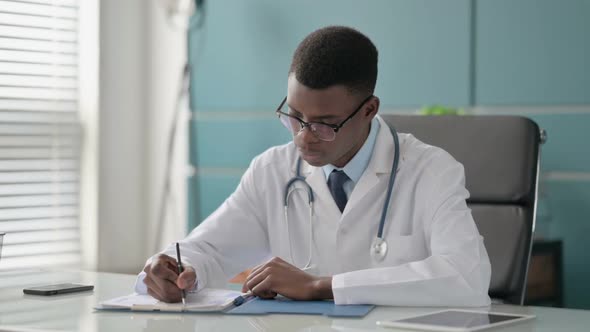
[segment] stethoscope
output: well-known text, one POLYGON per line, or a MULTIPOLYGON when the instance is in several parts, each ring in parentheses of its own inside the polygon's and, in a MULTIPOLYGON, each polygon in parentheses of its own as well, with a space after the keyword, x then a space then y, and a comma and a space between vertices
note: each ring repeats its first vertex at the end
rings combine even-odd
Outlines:
MULTIPOLYGON (((314 194, 312 189, 300 172, 301 160, 300 156, 297 161, 296 170, 296 175, 287 182, 284 193, 284 210, 291 261, 295 264, 289 230, 288 214, 289 198, 294 191, 301 190, 305 190, 307 193, 309 208, 309 234, 310 242, 308 259, 302 270, 308 270, 314 267, 311 263, 313 251, 313 216, 314 194), (298 188, 293 186, 297 183, 302 183, 304 188, 298 188)), ((389 178, 388 188, 381 215, 377 235, 370 247, 370 255, 372 259, 378 262, 383 261, 387 254, 388 250, 388 246, 383 234, 385 223, 385 219, 387 214, 392 192, 393 190, 399 162, 399 139, 395 129, 391 125, 390 128, 394 141, 395 150, 390 179, 389 178)))

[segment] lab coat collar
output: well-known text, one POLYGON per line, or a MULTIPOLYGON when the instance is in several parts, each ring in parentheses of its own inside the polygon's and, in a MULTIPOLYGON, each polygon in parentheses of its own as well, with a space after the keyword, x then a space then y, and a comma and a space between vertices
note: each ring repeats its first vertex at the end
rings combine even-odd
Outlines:
MULTIPOLYGON (((376 117, 380 124, 380 129, 377 135, 377 140, 373 149, 371 159, 363 175, 366 173, 371 173, 380 174, 385 173, 389 174, 391 171, 391 166, 393 162, 394 152, 394 148, 393 137, 387 123, 377 114, 376 117)), ((301 175, 306 177, 312 173, 315 173, 318 168, 322 172, 322 167, 313 167, 303 160, 301 162, 301 175)), ((296 161, 293 165, 292 171, 296 173, 296 161)), ((326 181, 325 175, 321 177, 326 181)))
POLYGON ((379 131, 377 139, 370 162, 350 196, 345 209, 343 212, 343 218, 352 209, 357 205, 361 203, 362 199, 384 178, 388 179, 388 176, 391 172, 391 166, 393 162, 394 154, 394 144, 392 135, 388 125, 381 117, 377 116, 381 127, 379 131))
MULTIPOLYGON (((370 170, 375 174, 387 174, 391 173, 392 163, 393 163, 395 146, 389 125, 377 114, 377 118, 380 124, 380 128, 377 139, 370 162, 365 173, 370 170)), ((400 140, 400 147, 402 142, 400 140)), ((401 158, 401 151, 400 153, 400 160, 401 158)))
MULTIPOLYGON (((359 202, 373 187, 379 183, 380 177, 390 174, 394 156, 394 146, 393 137, 386 122, 378 115, 376 117, 380 124, 380 128, 370 162, 352 192, 345 209, 343 212, 343 216, 359 202)), ((301 166, 301 174, 312 188, 317 195, 330 197, 330 193, 326 184, 326 178, 322 168, 311 166, 302 159, 301 166)), ((334 201, 334 209, 339 211, 334 201)), ((296 169, 296 162, 293 168, 294 173, 296 169)))

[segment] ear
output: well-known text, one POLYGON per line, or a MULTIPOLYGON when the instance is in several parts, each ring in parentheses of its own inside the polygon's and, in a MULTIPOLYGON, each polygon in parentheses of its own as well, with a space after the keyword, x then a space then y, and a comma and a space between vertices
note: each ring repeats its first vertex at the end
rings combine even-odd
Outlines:
POLYGON ((376 115, 379 109, 380 105, 380 101, 378 97, 377 96, 373 96, 373 98, 372 98, 367 102, 365 110, 365 116, 370 118, 371 119, 376 115))

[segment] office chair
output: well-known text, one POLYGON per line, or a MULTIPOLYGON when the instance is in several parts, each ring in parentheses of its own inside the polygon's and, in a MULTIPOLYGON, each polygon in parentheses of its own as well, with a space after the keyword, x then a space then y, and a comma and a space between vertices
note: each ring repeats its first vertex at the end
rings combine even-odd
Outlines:
POLYGON ((526 282, 536 216, 540 153, 540 146, 546 137, 535 122, 527 118, 516 116, 455 116, 383 115, 384 121, 393 126, 401 133, 410 133, 425 143, 443 148, 465 166, 466 186, 470 193, 467 203, 472 210, 473 217, 481 235, 490 258, 492 272, 489 293, 491 298, 500 300, 506 303, 524 305, 526 282))

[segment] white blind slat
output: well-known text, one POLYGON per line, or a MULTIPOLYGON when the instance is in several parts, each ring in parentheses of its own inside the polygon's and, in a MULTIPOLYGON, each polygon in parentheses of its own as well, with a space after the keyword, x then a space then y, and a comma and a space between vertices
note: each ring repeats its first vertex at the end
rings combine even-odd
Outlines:
POLYGON ((79 0, 19 0, 17 1, 22 1, 32 3, 44 4, 49 5, 64 6, 75 7, 79 4, 79 0))
MULTIPOLYGON (((76 241, 69 241, 65 240, 63 241, 48 243, 43 242, 37 243, 32 243, 12 245, 8 244, 3 248, 3 258, 28 256, 35 255, 45 255, 55 253, 64 253, 75 252, 79 250, 79 243, 76 241)), ((77 236, 74 240, 78 240, 77 236)))
POLYGON ((2 228, 4 232, 10 233, 15 232, 49 230, 63 228, 73 228, 78 227, 78 221, 73 218, 56 218, 54 219, 40 219, 21 221, 23 220, 11 221, 4 221, 0 222, 0 228, 2 228))
POLYGON ((51 99, 66 100, 76 100, 78 93, 76 90, 68 89, 58 89, 36 88, 27 88, 5 87, 0 86, 0 98, 36 99, 51 100, 51 99))
POLYGON ((65 7, 48 5, 43 5, 31 3, 0 0, 0 11, 7 13, 16 13, 26 15, 32 15, 50 17, 58 17, 72 19, 74 20, 77 19, 77 8, 73 7, 65 7))
POLYGON ((78 150, 76 149, 64 147, 54 148, 4 148, 0 147, 0 159, 38 159, 59 158, 63 157, 71 159, 77 157, 79 154, 78 150))
POLYGON ((72 65, 76 65, 77 59, 75 55, 69 54, 61 54, 42 52, 19 51, 13 50, 0 50, 0 61, 13 62, 37 63, 44 64, 72 65))
POLYGON ((63 89, 76 89, 78 85, 78 80, 74 77, 59 77, 27 75, 27 76, 7 74, 0 74, 0 86, 27 87, 39 87, 63 89))
POLYGON ((29 39, 51 41, 75 42, 77 38, 76 31, 71 31, 57 30, 42 28, 5 25, 0 22, 0 36, 3 37, 25 39, 29 39))
POLYGON ((77 43, 59 42, 55 42, 34 40, 18 39, 12 38, 0 37, 0 49, 11 50, 16 50, 31 51, 42 52, 63 53, 76 54, 77 50, 77 43))
POLYGON ((23 123, 50 124, 57 123, 64 124, 62 123, 79 124, 78 114, 71 112, 67 113, 63 112, 26 112, 20 111, 16 112, 6 111, 0 111, 0 122, 23 123))
POLYGON ((42 28, 63 30, 70 31, 76 31, 78 22, 76 20, 66 19, 53 18, 49 17, 33 16, 18 14, 8 13, 0 11, 0 23, 6 25, 21 26, 42 28))
POLYGON ((79 267, 81 258, 80 247, 79 201, 80 155, 82 132, 78 111, 78 0, 0 0, 0 231, 7 232, 4 238, 0 270, 52 267, 79 267))
MULTIPOLYGON (((36 64, 9 62, 0 62, 0 73, 5 74, 34 75, 45 76, 68 77, 76 77, 78 68, 74 66, 68 66, 45 64, 36 64)), ((60 98, 54 98, 49 99, 62 99, 60 98)), ((37 99, 45 99, 43 98, 34 98, 37 99)))
POLYGON ((0 173, 0 184, 5 183, 7 184, 10 183, 14 184, 19 183, 33 183, 56 182, 60 181, 67 182, 78 181, 78 171, 65 171, 61 172, 53 171, 41 171, 39 172, 4 172, 0 173))
MULTIPOLYGON (((39 159, 33 160, 0 160, 0 171, 33 171, 56 170, 79 170, 79 161, 76 159, 45 159, 47 160, 39 159)), ((1 188, 0 190, 0 196, 2 193, 1 188)))
POLYGON ((7 184, 0 184, 0 196, 28 195, 41 194, 66 193, 77 193, 79 189, 77 183, 73 182, 62 182, 54 183, 49 182, 45 183, 29 183, 7 184))
POLYGON ((75 112, 77 109, 77 102, 71 101, 62 101, 56 100, 52 101, 36 100, 3 99, 2 99, 0 99, 0 110, 4 110, 11 111, 15 110, 30 111, 39 111, 46 112, 44 111, 67 112, 75 112))
POLYGON ((6 270, 24 269, 32 266, 40 268, 47 267, 55 268, 56 266, 63 267, 71 266, 76 267, 80 265, 81 256, 79 252, 77 253, 57 254, 41 255, 26 257, 12 257, 2 258, 1 269, 6 270))
POLYGON ((4 197, 0 196, 0 211, 5 208, 12 208, 33 206, 37 206, 39 207, 44 206, 67 205, 74 205, 78 203, 78 196, 73 194, 52 194, 50 195, 19 196, 8 197, 4 197))
MULTIPOLYGON (((55 148, 74 147, 78 147, 80 142, 70 137, 65 137, 57 136, 59 137, 27 136, 22 137, 16 136, 0 136, 0 149, 8 147, 13 148, 32 148, 34 147, 41 148, 39 147, 46 148, 50 147, 55 148)), ((64 157, 61 154, 60 157, 64 157)))
POLYGON ((79 126, 66 124, 60 125, 26 125, 18 124, 12 125, 4 124, 0 123, 0 135, 46 135, 44 136, 52 135, 80 135, 80 130, 79 126))
POLYGON ((4 241, 4 245, 11 245, 28 243, 45 242, 55 242, 61 240, 71 240, 79 238, 80 234, 78 228, 65 228, 67 229, 45 230, 26 231, 20 232, 12 232, 6 235, 4 241))
MULTIPOLYGON (((2 213, 0 215, 0 220, 23 219, 55 218, 62 217, 69 217, 78 216, 78 211, 77 207, 73 206, 64 206, 60 207, 41 207, 19 208, 15 208, 1 209, 2 213)), ((5 236, 5 240, 10 237, 5 236)))

